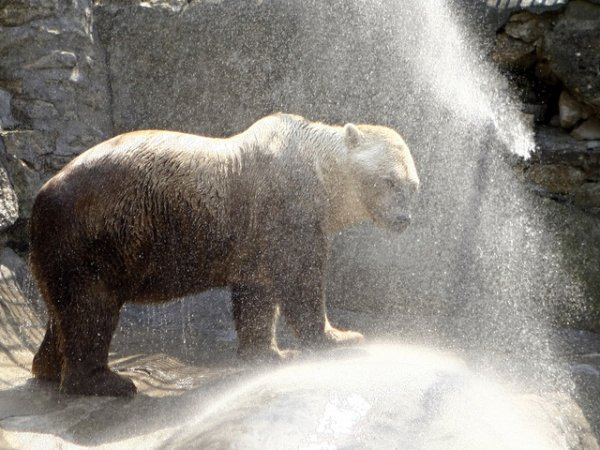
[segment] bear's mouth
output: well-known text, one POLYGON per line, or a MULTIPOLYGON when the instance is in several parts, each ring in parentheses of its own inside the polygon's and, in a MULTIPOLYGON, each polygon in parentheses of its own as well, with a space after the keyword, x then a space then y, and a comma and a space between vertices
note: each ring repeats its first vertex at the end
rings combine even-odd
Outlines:
POLYGON ((408 213, 403 213, 398 215, 393 219, 391 223, 391 227, 394 231, 401 232, 405 230, 410 224, 412 219, 410 214, 408 213))
POLYGON ((381 215, 376 218, 375 224, 382 228, 395 232, 399 233, 405 231, 410 224, 412 219, 410 213, 406 212, 396 214, 387 216, 381 215))

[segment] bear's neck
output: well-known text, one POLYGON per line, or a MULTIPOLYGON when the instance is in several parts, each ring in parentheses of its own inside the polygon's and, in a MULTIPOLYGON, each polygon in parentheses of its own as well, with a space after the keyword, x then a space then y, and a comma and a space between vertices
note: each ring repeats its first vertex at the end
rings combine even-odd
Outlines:
POLYGON ((314 147, 320 149, 315 156, 315 169, 320 181, 325 188, 328 203, 326 224, 327 232, 336 233, 353 226, 370 220, 370 216, 362 202, 358 184, 351 172, 348 162, 348 155, 345 150, 345 145, 343 141, 343 135, 340 128, 340 132, 325 137, 327 144, 314 147))
POLYGON ((359 224, 370 221, 370 217, 361 202, 359 193, 353 189, 343 192, 336 191, 329 194, 329 205, 326 224, 326 228, 329 233, 337 233, 343 230, 359 224))

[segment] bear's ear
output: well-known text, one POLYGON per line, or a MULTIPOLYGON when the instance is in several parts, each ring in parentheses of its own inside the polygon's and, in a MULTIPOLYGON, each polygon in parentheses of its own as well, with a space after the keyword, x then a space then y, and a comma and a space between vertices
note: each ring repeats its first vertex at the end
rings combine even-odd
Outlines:
POLYGON ((356 148, 359 144, 362 138, 362 134, 358 127, 351 123, 349 123, 344 126, 345 139, 346 145, 350 148, 356 148))

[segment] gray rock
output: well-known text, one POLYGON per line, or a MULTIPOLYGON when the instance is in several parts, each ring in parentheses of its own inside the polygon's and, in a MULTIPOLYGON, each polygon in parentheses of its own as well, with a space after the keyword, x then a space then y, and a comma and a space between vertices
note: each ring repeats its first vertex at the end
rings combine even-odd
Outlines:
POLYGON ((600 183, 596 182, 588 182, 583 184, 576 189, 574 193, 575 194, 574 201, 575 205, 581 208, 598 212, 597 211, 600 209, 600 183))
POLYGON ((56 133, 52 132, 36 130, 17 130, 13 131, 5 132, 0 133, 0 138, 3 142, 6 149, 7 154, 16 160, 22 161, 30 167, 39 172, 44 169, 44 157, 53 153, 55 147, 56 133))
POLYGON ((33 2, 26 0, 12 0, 3 2, 0 8, 0 25, 8 27, 12 27, 22 25, 35 20, 51 16, 56 9, 58 0, 41 0, 33 2))
POLYGON ((563 90, 559 98, 559 115, 561 128, 570 129, 574 126, 581 120, 587 118, 589 114, 588 110, 570 95, 567 91, 563 90))
POLYGON ((18 199, 8 175, 6 169, 0 161, 0 232, 5 230, 15 223, 19 216, 18 199))
POLYGON ((33 204, 34 198, 42 184, 42 174, 29 166, 23 160, 13 160, 8 163, 8 169, 11 173, 14 184, 14 189, 17 195, 19 202, 19 216, 23 218, 29 218, 33 204))
POLYGON ((12 128, 16 125, 16 121, 12 115, 11 106, 11 101, 12 95, 7 91, 3 89, 0 89, 0 130, 4 130, 12 128))
POLYGON ((529 180, 542 187, 549 192, 554 193, 567 193, 571 192, 585 181, 585 172, 581 169, 564 164, 544 164, 532 166, 527 172, 526 175, 529 180))
POLYGON ((564 13, 557 21, 556 25, 544 38, 543 51, 552 71, 563 83, 566 89, 578 100, 592 109, 596 115, 600 115, 600 78, 597 73, 600 66, 600 6, 581 0, 574 0, 569 3, 564 13))
POLYGON ((534 45, 512 37, 507 34, 501 33, 497 37, 491 56, 494 62, 495 62, 504 68, 524 70, 534 65, 536 61, 535 47, 534 45))
POLYGON ((13 129, 0 135, 9 156, 6 167, 19 201, 21 217, 27 218, 34 196, 42 182, 82 151, 112 135, 112 123, 109 111, 111 95, 109 91, 104 52, 94 33, 91 0, 75 0, 68 2, 53 0, 13 0, 0 4, 0 50, 3 59, 0 68, 0 127, 13 129))
POLYGON ((42 69, 68 68, 72 68, 76 66, 77 62, 77 57, 75 53, 71 51, 54 50, 47 54, 42 56, 38 59, 24 65, 23 68, 31 70, 32 68, 37 70, 42 69))
POLYGON ((518 39, 527 43, 534 43, 544 37, 545 33, 551 29, 556 15, 547 14, 543 15, 530 13, 531 12, 521 12, 511 16, 505 27, 505 33, 513 38, 518 39))
POLYGON ((575 167, 586 169, 586 176, 595 179, 600 179, 600 155, 596 149, 597 147, 594 140, 586 142, 574 138, 559 128, 549 127, 541 127, 536 134, 536 142, 537 146, 536 153, 532 156, 531 163, 538 164, 565 164, 575 167))
POLYGON ((600 119, 596 117, 591 117, 584 122, 572 131, 571 134, 574 138, 585 140, 600 140, 600 119))
POLYGON ((3 266, 7 269, 13 274, 18 285, 22 290, 29 275, 27 265, 24 260, 15 253, 12 249, 6 247, 4 248, 0 248, 0 266, 3 266))

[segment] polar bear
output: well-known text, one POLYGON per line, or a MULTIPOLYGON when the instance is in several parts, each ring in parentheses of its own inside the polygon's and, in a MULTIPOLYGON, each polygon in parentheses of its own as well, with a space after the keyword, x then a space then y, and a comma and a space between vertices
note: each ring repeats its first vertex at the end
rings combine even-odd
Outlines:
POLYGON ((304 346, 317 347, 360 342, 361 333, 336 329, 328 322, 324 298, 324 282, 328 253, 327 235, 366 221, 401 233, 410 222, 409 204, 420 183, 411 153, 400 135, 390 128, 370 125, 331 126, 288 114, 275 114, 262 119, 240 134, 222 140, 169 131, 139 131, 120 135, 97 145, 74 159, 40 189, 31 212, 31 267, 49 312, 47 331, 33 362, 33 374, 38 378, 60 382, 60 389, 68 394, 126 396, 136 393, 134 383, 108 369, 108 350, 124 302, 147 303, 162 302, 216 287, 230 286, 240 355, 249 358, 286 358, 275 342, 275 324, 279 309, 304 346))

